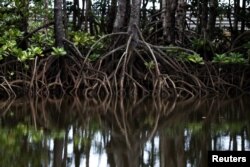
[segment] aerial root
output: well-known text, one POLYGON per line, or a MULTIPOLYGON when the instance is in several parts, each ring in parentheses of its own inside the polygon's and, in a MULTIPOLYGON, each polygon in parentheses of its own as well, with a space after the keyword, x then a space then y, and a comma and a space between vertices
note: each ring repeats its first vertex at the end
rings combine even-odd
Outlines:
MULTIPOLYGON (((216 93, 224 93, 228 95, 234 91, 242 93, 244 91, 243 87, 248 87, 244 84, 247 79, 247 71, 238 76, 237 74, 230 76, 233 80, 239 80, 239 84, 232 83, 226 76, 226 71, 222 72, 211 64, 207 64, 197 67, 193 64, 187 63, 172 57, 167 50, 176 50, 193 54, 197 54, 194 51, 180 47, 160 46, 153 45, 147 42, 144 38, 138 27, 137 28, 138 37, 136 39, 134 35, 126 32, 109 34, 102 37, 92 46, 86 55, 83 55, 72 42, 66 39, 64 41, 71 47, 72 53, 63 58, 64 66, 60 66, 57 58, 50 56, 42 58, 36 57, 34 61, 30 64, 31 68, 24 73, 20 70, 15 72, 15 78, 8 79, 4 77, 0 77, 0 91, 5 92, 7 97, 16 96, 16 92, 21 90, 25 95, 27 92, 31 95, 41 95, 50 96, 53 92, 58 91, 64 94, 68 92, 74 95, 83 95, 87 97, 104 94, 110 96, 118 95, 122 97, 126 95, 131 95, 136 98, 140 94, 144 95, 149 94, 158 98, 164 95, 166 97, 177 97, 183 99, 192 98, 198 96, 207 95, 211 92, 216 93), (96 61, 90 61, 90 57, 98 43, 117 36, 121 37, 122 43, 119 41, 110 48, 96 61)), ((11 62, 9 66, 13 66, 13 62, 11 62)), ((5 63, 3 66, 8 66, 8 63, 5 63)))

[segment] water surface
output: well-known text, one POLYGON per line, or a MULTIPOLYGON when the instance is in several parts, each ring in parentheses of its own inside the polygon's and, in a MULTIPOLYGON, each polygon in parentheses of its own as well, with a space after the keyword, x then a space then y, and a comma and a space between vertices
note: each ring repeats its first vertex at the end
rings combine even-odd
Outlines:
POLYGON ((207 150, 250 150, 249 136, 250 124, 250 112, 249 97, 240 97, 232 99, 216 98, 211 98, 180 101, 148 98, 132 100, 116 99, 82 99, 70 97, 66 97, 62 99, 33 99, 25 98, 0 102, 0 166, 17 167, 59 167, 63 166, 72 167, 187 167, 198 167, 207 166, 207 150))

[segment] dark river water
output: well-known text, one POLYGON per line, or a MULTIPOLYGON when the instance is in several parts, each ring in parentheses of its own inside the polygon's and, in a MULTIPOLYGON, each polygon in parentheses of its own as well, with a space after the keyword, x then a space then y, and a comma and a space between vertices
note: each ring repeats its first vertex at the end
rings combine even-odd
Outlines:
POLYGON ((35 99, 25 98, 0 102, 0 167, 7 167, 118 167, 207 167, 207 158, 209 150, 250 150, 250 97, 241 97, 230 99, 218 97, 180 101, 148 98, 140 99, 82 99, 71 97, 65 97, 62 99, 35 99))

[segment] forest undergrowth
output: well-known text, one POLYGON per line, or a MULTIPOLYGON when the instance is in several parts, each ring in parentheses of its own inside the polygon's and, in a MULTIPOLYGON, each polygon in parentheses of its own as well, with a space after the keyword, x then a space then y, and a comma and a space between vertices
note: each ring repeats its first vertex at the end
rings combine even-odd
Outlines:
POLYGON ((188 61, 179 57, 190 55, 197 55, 196 51, 176 46, 163 46, 151 44, 146 41, 138 27, 134 25, 133 33, 123 32, 112 33, 103 36, 96 41, 84 55, 75 44, 64 37, 64 44, 67 51, 67 55, 60 57, 53 56, 48 54, 42 57, 37 55, 33 61, 24 63, 11 59, 6 59, 1 63, 0 86, 1 97, 10 98, 26 95, 33 96, 62 96, 66 94, 89 97, 98 96, 142 96, 151 95, 159 97, 187 99, 186 98, 207 96, 215 94, 219 94, 229 96, 245 93, 250 90, 249 83, 249 65, 235 64, 223 64, 210 61, 203 61, 199 63, 195 61, 188 61), (105 40, 106 46, 101 51, 100 56, 95 61, 93 58, 96 46, 103 42, 105 40))

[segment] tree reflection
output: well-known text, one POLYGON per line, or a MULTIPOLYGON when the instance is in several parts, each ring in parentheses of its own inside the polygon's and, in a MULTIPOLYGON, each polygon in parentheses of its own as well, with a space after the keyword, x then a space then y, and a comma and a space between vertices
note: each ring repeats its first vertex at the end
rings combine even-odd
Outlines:
POLYGON ((78 167, 82 166, 91 167, 99 163, 103 166, 118 167, 160 166, 161 167, 184 167, 189 165, 194 166, 206 166, 207 162, 207 150, 249 150, 249 130, 250 126, 249 115, 250 107, 247 100, 243 98, 235 99, 211 99, 179 101, 174 100, 156 99, 147 98, 134 100, 117 98, 115 99, 106 98, 102 99, 81 99, 72 97, 61 99, 19 99, 14 101, 0 102, 1 115, 0 120, 0 155, 1 157, 0 166, 40 166, 44 167, 51 166, 58 167, 65 166, 73 166, 78 167), (11 161, 15 158, 15 162, 11 161))
POLYGON ((64 145, 64 139, 55 139, 54 142, 53 155, 54 153, 53 158, 53 166, 56 167, 63 167, 63 157, 62 157, 64 145))
POLYGON ((160 161, 161 167, 169 167, 167 166, 173 167, 175 166, 182 167, 186 166, 186 163, 184 151, 184 138, 183 134, 178 135, 180 136, 174 137, 170 137, 162 133, 160 135, 160 141, 159 145, 160 151, 160 161))

